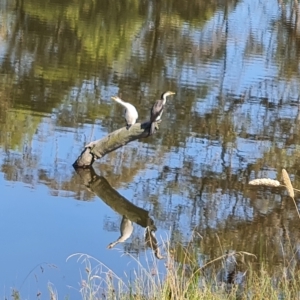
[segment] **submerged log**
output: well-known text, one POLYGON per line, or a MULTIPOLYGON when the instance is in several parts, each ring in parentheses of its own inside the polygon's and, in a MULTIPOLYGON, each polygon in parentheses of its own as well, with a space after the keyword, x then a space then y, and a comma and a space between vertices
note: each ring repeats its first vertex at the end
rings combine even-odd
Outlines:
MULTIPOLYGON (((84 149, 73 165, 74 168, 86 168, 91 166, 95 160, 99 159, 109 153, 133 141, 141 138, 145 138, 149 136, 149 132, 151 125, 151 121, 141 123, 137 123, 133 125, 128 129, 125 127, 119 129, 109 134, 103 138, 95 141, 93 141, 86 145, 84 149)), ((155 128, 158 128, 157 124, 155 128)))

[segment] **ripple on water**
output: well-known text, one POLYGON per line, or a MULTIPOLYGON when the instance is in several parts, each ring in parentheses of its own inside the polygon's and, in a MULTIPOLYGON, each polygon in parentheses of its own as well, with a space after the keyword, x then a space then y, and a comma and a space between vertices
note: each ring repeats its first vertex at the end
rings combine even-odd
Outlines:
MULTIPOLYGON (((25 278, 37 259, 43 261, 50 255, 62 267, 66 256, 79 250, 94 254, 115 271, 121 273, 132 270, 128 256, 121 255, 126 251, 137 255, 147 253, 143 238, 144 228, 137 225, 131 238, 116 251, 105 250, 106 246, 119 236, 121 216, 86 187, 71 166, 86 144, 124 125, 120 107, 110 101, 111 95, 120 94, 137 106, 141 120, 148 118, 151 105, 163 90, 176 88, 177 95, 168 104, 160 130, 155 136, 131 143, 110 153, 94 164, 95 173, 105 177, 113 189, 142 209, 148 210, 158 229, 156 233, 170 233, 172 242, 187 244, 195 227, 201 235, 201 247, 195 242, 198 252, 216 253, 219 248, 213 244, 218 232, 222 245, 244 246, 258 255, 256 234, 260 234, 270 244, 279 229, 272 223, 281 209, 282 199, 269 189, 248 190, 245 184, 248 176, 278 178, 278 165, 283 158, 291 166, 296 165, 293 154, 297 148, 299 81, 296 43, 281 20, 283 10, 278 9, 277 0, 264 1, 254 0, 234 1, 226 7, 219 4, 217 10, 207 2, 208 11, 202 11, 192 19, 177 13, 167 2, 160 6, 135 1, 130 10, 119 15, 118 10, 124 4, 87 1, 82 7, 76 2, 27 1, 22 1, 26 18, 15 27, 19 11, 12 7, 7 19, 0 18, 0 63, 4 74, 0 76, 1 162, 0 185, 3 191, 1 227, 5 229, 3 255, 10 264, 3 264, 6 278, 15 278, 14 270, 21 268, 25 278), (24 266, 19 263, 7 249, 19 249, 16 245, 25 236, 22 251, 24 266), (268 233, 255 230, 268 227, 268 233)), ((285 202, 285 214, 280 216, 290 234, 298 234, 290 227, 293 211, 285 202)), ((76 282, 80 275, 67 269, 64 275, 76 282)), ((7 9, 1 1, 1 14, 7 9)))

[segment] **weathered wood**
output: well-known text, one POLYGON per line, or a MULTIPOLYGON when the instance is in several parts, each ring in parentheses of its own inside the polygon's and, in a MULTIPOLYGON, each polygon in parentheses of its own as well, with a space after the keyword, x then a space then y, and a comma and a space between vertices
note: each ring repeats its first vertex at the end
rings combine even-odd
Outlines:
MULTIPOLYGON (((73 165, 76 168, 86 168, 91 166, 95 160, 100 158, 113 151, 133 141, 141 138, 145 138, 149 136, 149 132, 151 125, 151 121, 141 123, 137 123, 133 125, 128 129, 125 127, 119 129, 109 134, 103 138, 95 141, 93 141, 86 145, 84 149, 73 165)), ((156 123, 156 129, 158 126, 156 123)))

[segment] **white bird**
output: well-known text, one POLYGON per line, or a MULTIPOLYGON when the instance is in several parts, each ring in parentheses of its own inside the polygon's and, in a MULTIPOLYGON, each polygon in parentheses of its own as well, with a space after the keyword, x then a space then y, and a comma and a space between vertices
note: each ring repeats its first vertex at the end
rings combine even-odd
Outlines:
POLYGON ((133 125, 135 124, 137 119, 138 119, 138 113, 136 109, 133 105, 129 103, 124 101, 117 96, 112 97, 110 98, 112 99, 120 104, 125 108, 125 112, 124 116, 126 121, 127 126, 127 130, 128 129, 133 125))
POLYGON ((148 134, 152 135, 155 131, 155 122, 156 122, 160 120, 163 113, 164 107, 166 103, 166 97, 172 95, 176 94, 175 93, 170 91, 167 91, 163 93, 162 92, 161 99, 156 101, 152 107, 151 110, 150 118, 151 124, 150 133, 148 134))

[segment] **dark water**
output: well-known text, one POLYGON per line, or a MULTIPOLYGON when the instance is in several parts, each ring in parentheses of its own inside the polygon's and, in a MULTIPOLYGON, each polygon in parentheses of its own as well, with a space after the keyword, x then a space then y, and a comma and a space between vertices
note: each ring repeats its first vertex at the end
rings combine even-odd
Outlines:
MULTIPOLYGON (((158 240, 170 239, 171 244, 192 242, 199 256, 211 259, 221 255, 225 249, 243 250, 257 255, 257 264, 264 262, 270 273, 285 262, 283 258, 299 249, 299 220, 294 205, 283 189, 249 188, 248 181, 255 178, 266 177, 280 180, 282 168, 287 168, 294 186, 299 188, 299 147, 300 139, 299 96, 299 67, 300 37, 298 7, 291 1, 256 0, 234 1, 181 1, 82 1, 2 0, 0 6, 0 231, 1 248, 0 297, 10 295, 12 287, 18 288, 25 297, 47 292, 47 285, 50 281, 60 294, 78 296, 81 266, 73 258, 66 263, 67 256, 80 252, 94 256, 118 274, 131 273, 134 263, 129 253, 143 262, 151 250, 145 247, 143 222, 134 223, 133 235, 110 251, 105 247, 118 238, 123 212, 136 211, 148 214, 155 226, 158 240), (109 99, 117 94, 137 107, 141 120, 148 120, 151 104, 166 90, 176 91, 176 95, 169 99, 159 131, 155 136, 132 143, 106 156, 94 164, 97 180, 105 184, 105 189, 87 188, 82 178, 71 166, 87 142, 103 137, 123 125, 122 108, 109 99), (120 203, 126 203, 124 210, 119 210, 120 203)), ((158 261, 159 268, 163 269, 164 261, 158 261)))

